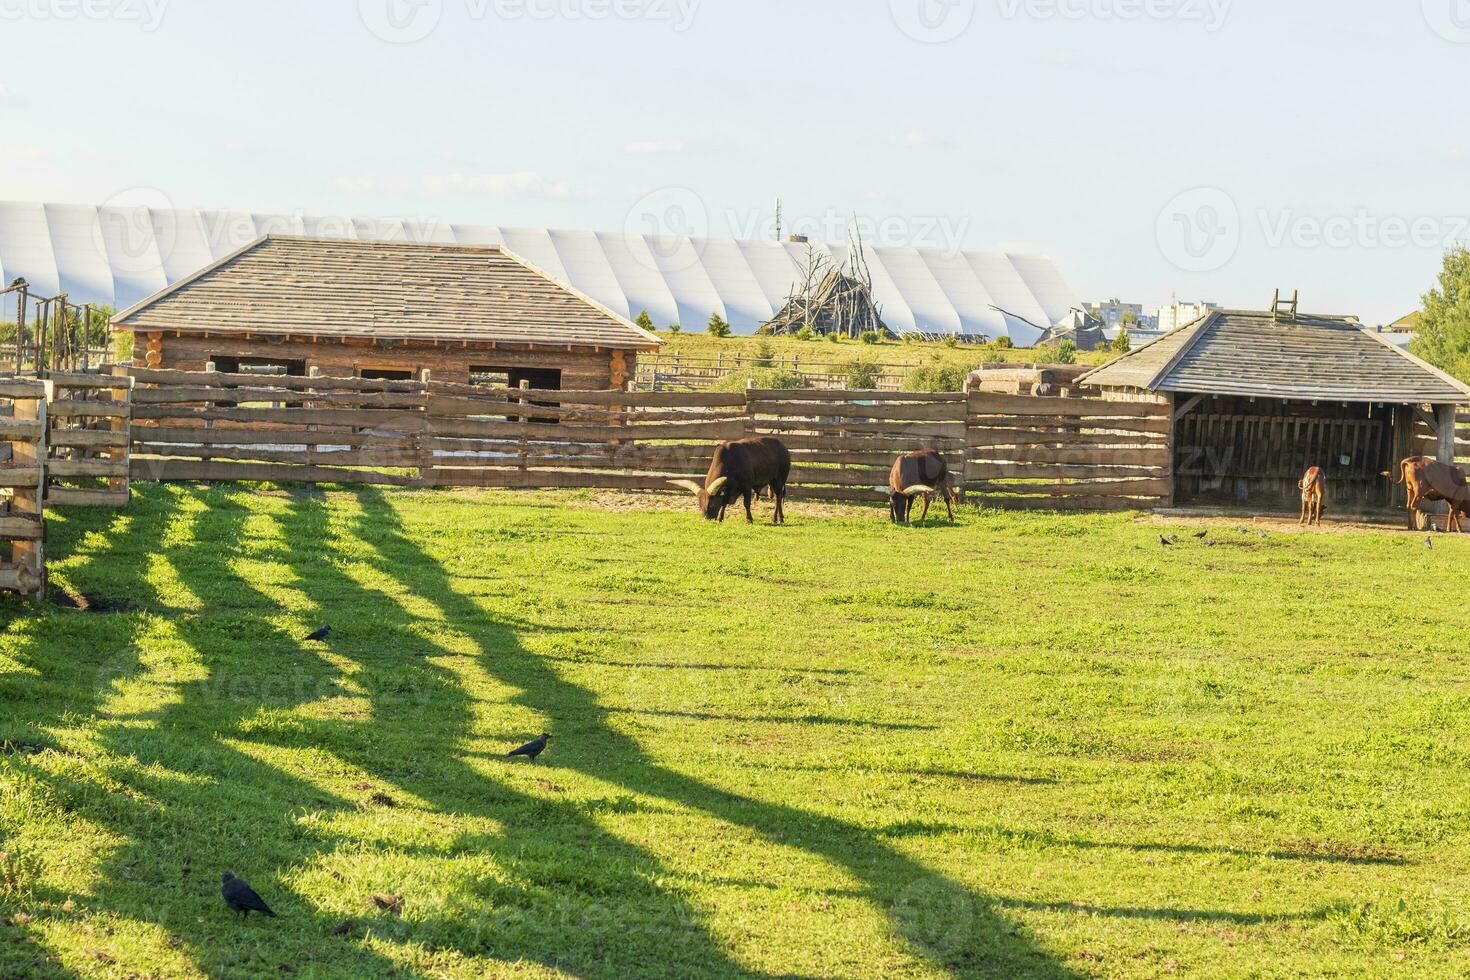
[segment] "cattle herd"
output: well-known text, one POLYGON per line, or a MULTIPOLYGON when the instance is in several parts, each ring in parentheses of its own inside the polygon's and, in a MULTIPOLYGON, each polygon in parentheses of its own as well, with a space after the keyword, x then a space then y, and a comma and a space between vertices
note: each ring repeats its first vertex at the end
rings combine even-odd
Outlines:
MULTIPOLYGON (((694 492, 705 519, 722 522, 729 506, 739 500, 743 503, 748 523, 755 523, 751 507, 756 496, 767 492, 775 502, 774 523, 785 524, 784 504, 792 467, 791 452, 777 437, 764 436, 718 444, 704 482, 674 481, 676 485, 694 492)), ((1461 468, 1421 455, 1402 460, 1397 471, 1386 471, 1382 475, 1407 488, 1409 527, 1414 530, 1424 518, 1420 508, 1424 502, 1446 501, 1450 510, 1446 530, 1463 531, 1462 518, 1470 512, 1470 484, 1461 468)), ((895 523, 909 523, 915 500, 924 501, 919 520, 926 521, 932 498, 937 494, 944 501, 949 521, 954 521, 953 506, 957 499, 946 463, 935 449, 922 449, 897 457, 891 469, 889 479, 889 518, 895 523)), ((1327 492, 1326 477, 1322 467, 1312 466, 1297 484, 1301 494, 1300 525, 1321 525, 1327 492)))

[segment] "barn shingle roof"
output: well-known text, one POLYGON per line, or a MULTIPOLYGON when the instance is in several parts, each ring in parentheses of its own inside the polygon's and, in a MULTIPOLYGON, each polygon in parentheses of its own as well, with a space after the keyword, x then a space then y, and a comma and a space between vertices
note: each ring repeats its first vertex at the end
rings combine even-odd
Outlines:
POLYGON ((486 342, 640 350, 657 348, 659 339, 603 306, 551 278, 501 247, 266 236, 113 317, 113 326, 127 329, 409 341, 486 342))
POLYGON ((1269 311, 1217 310, 1079 378, 1079 383, 1096 387, 1125 387, 1151 391, 1243 396, 1295 400, 1444 404, 1470 401, 1470 387, 1377 336, 1353 318, 1303 315, 1291 320, 1275 320, 1269 311))

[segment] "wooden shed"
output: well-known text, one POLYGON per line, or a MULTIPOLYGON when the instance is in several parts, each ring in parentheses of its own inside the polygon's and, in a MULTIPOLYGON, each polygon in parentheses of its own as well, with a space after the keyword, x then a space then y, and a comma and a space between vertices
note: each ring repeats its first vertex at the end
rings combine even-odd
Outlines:
POLYGON ((496 247, 266 236, 114 316, 113 328, 135 334, 135 362, 152 367, 189 370, 251 371, 395 379, 431 379, 545 389, 620 389, 634 376, 637 353, 658 349, 659 339, 598 302, 558 282, 506 250, 496 247))
POLYGON ((1172 405, 1173 498, 1176 505, 1232 504, 1295 511, 1299 494, 1295 485, 1309 466, 1325 469, 1332 503, 1340 509, 1373 510, 1393 504, 1393 486, 1380 474, 1423 447, 1415 430, 1433 434, 1434 456, 1453 462, 1458 404, 1470 402, 1470 387, 1397 347, 1350 316, 1297 315, 1294 302, 1269 311, 1216 310, 1078 379, 1081 386, 1101 389, 1105 398, 1167 397, 1172 405))

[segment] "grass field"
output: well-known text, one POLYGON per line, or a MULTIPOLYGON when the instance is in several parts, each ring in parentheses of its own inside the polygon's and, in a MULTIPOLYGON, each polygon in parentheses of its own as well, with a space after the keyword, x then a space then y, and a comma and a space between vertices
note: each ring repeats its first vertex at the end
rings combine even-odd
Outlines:
MULTIPOLYGON (((662 328, 656 332, 663 345, 660 352, 664 356, 681 353, 687 356, 713 357, 719 354, 752 356, 763 342, 773 354, 787 358, 798 356, 804 361, 846 363, 856 359, 883 363, 954 364, 970 366, 985 362, 1033 363, 1055 361, 1056 352, 1054 347, 998 349, 986 345, 958 344, 951 347, 940 343, 888 340, 875 344, 866 344, 856 340, 829 341, 825 339, 802 341, 790 336, 758 337, 734 336, 723 338, 708 336, 701 327, 672 335, 662 328)), ((1100 364, 1118 355, 1108 350, 1076 352, 1077 363, 1100 364)))
POLYGON ((0 604, 0 976, 737 976, 1111 976, 1463 975, 1470 970, 1470 698, 1465 642, 1469 540, 1378 531, 1244 533, 1220 523, 1208 548, 1175 523, 1180 545, 1161 548, 1159 523, 1130 516, 963 515, 958 527, 890 528, 876 510, 792 504, 788 527, 703 524, 686 504, 614 495, 282 490, 143 485, 126 513, 57 513, 49 545, 55 587, 91 598, 93 611, 0 604), (281 917, 236 920, 217 893, 225 869, 250 880, 281 917), (508 762, 502 753, 542 730, 555 735, 540 763, 508 762), (335 630, 324 645, 300 640, 324 622, 335 630))

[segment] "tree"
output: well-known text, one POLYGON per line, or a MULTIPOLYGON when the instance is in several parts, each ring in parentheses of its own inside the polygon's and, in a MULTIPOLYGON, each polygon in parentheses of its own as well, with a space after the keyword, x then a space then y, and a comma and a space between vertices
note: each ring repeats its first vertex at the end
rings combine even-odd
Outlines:
POLYGON ((710 336, 722 338, 731 336, 731 329, 729 323, 722 318, 718 312, 712 313, 707 325, 707 332, 710 336))
POLYGON ((1073 364, 1076 360, 1076 343, 1070 340, 1062 340, 1058 346, 1057 357, 1057 363, 1062 364, 1073 364))
POLYGON ((1138 325, 1138 315, 1132 310, 1127 310, 1122 313, 1120 322, 1125 327, 1138 325))
POLYGON ((1111 344, 1112 351, 1122 354, 1128 353, 1131 349, 1131 342, 1126 328, 1120 330, 1118 335, 1111 344))
POLYGON ((1470 248, 1460 245, 1449 250, 1445 255, 1438 288, 1433 288, 1423 296, 1423 312, 1418 322, 1418 336, 1410 348, 1413 353, 1463 380, 1470 379, 1470 248))
POLYGON ((655 329, 654 323, 646 308, 640 312, 635 320, 636 325, 641 328, 653 332, 655 329))
POLYGON ((874 362, 856 360, 849 365, 847 375, 847 388, 857 390, 872 390, 877 388, 882 374, 881 368, 874 362))

